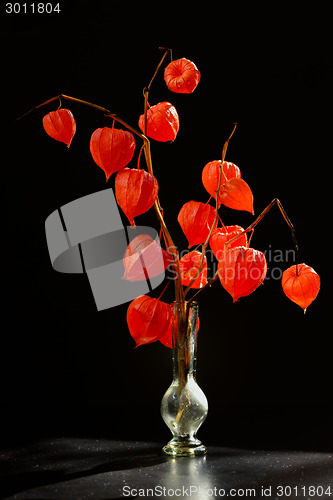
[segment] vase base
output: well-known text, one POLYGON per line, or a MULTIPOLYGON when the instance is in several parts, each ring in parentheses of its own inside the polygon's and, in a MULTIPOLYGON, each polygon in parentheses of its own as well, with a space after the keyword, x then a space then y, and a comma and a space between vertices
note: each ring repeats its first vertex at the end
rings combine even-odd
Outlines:
POLYGON ((162 450, 164 454, 175 457, 190 457, 201 456, 207 453, 207 449, 200 441, 196 439, 188 440, 183 440, 178 438, 174 438, 165 446, 164 446, 162 450))

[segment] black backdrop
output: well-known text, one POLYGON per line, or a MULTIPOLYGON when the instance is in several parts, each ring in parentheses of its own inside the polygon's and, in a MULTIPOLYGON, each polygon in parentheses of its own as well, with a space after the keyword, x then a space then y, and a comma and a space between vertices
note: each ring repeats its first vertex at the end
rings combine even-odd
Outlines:
MULTIPOLYGON (((249 8, 235 9, 222 5, 217 12, 199 7, 182 12, 173 7, 118 5, 111 1, 60 3, 61 14, 26 14, 6 15, 2 6, 2 86, 1 108, 3 113, 2 155, 3 243, 1 365, 1 412, 3 440, 31 439, 41 435, 88 435, 124 439, 168 440, 170 434, 159 416, 159 402, 171 379, 171 351, 157 343, 135 349, 125 321, 127 304, 97 313, 86 276, 57 274, 50 265, 44 233, 45 218, 60 205, 113 184, 114 175, 106 186, 104 173, 93 162, 88 148, 91 131, 112 123, 99 112, 74 103, 63 102, 76 116, 77 132, 70 149, 46 136, 41 124, 42 116, 57 107, 56 102, 42 108, 16 123, 15 118, 32 107, 62 92, 106 107, 135 126, 143 108, 142 88, 148 83, 161 55, 158 46, 172 47, 175 58, 186 57, 196 62, 203 78, 193 95, 174 95, 166 89, 161 71, 151 89, 150 104, 165 100, 174 103, 180 115, 180 131, 174 144, 152 143, 154 169, 160 185, 160 198, 170 230, 181 250, 187 247, 176 216, 183 203, 189 200, 207 201, 207 195, 201 183, 201 170, 207 162, 219 158, 229 121, 238 121, 238 127, 229 147, 227 159, 236 163, 253 191, 257 215, 275 197, 279 197, 295 226, 300 247, 300 260, 312 266, 322 277, 322 290, 306 314, 283 295, 276 266, 283 270, 293 262, 274 263, 278 250, 283 254, 292 247, 291 235, 276 206, 256 229, 251 245, 267 253, 270 279, 253 294, 233 305, 230 297, 218 283, 201 295, 198 379, 209 400, 211 412, 199 435, 209 444, 246 446, 329 447, 333 437, 328 433, 332 383, 331 318, 328 300, 330 253, 329 230, 330 176, 331 156, 329 147, 332 130, 329 115, 331 84, 328 36, 324 23, 326 12, 282 12, 249 8)), ((252 215, 223 208, 224 223, 248 226, 253 219, 252 215)), ((137 223, 158 227, 153 211, 137 218, 137 223)), ((163 300, 172 301, 172 289, 170 285, 163 300)), ((163 284, 151 293, 156 298, 163 288, 163 284)))

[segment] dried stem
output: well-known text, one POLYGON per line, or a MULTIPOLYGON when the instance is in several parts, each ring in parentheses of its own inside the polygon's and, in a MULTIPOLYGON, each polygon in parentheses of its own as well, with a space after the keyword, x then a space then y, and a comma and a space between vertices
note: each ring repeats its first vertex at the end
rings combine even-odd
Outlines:
MULTIPOLYGON (((243 235, 251 231, 251 237, 256 226, 263 218, 274 205, 277 204, 279 208, 284 219, 288 225, 291 230, 292 237, 295 248, 296 254, 295 258, 296 270, 296 275, 300 274, 299 273, 298 268, 298 253, 299 249, 298 244, 296 238, 295 229, 288 216, 279 199, 275 197, 271 202, 261 213, 251 225, 243 231, 235 236, 224 244, 224 254, 226 251, 228 246, 234 241, 238 239, 243 235)), ((218 276, 218 270, 213 277, 199 290, 193 295, 190 301, 191 303, 195 298, 195 297, 205 289, 210 286, 217 280, 218 276)))
POLYGON ((171 57, 171 61, 172 59, 172 51, 170 48, 160 47, 159 48, 160 50, 164 50, 165 52, 156 68, 154 73, 150 81, 148 86, 144 89, 144 93, 146 91, 149 93, 151 86, 160 68, 164 61, 164 60, 168 53, 170 53, 171 57))
POLYGON ((226 251, 227 247, 234 241, 243 235, 251 231, 253 231, 256 226, 263 218, 274 205, 276 202, 284 219, 290 228, 293 241, 295 248, 296 254, 295 258, 296 270, 296 275, 298 275, 298 253, 299 249, 296 237, 295 229, 288 216, 279 199, 275 197, 271 202, 261 213, 257 218, 248 228, 225 243, 224 247, 224 251, 226 251))
POLYGON ((196 274, 191 281, 185 290, 184 297, 188 293, 192 286, 194 282, 198 277, 202 271, 204 258, 206 249, 210 238, 215 226, 219 216, 218 212, 219 204, 219 193, 221 184, 223 164, 226 154, 229 142, 237 126, 237 123, 231 123, 232 128, 228 137, 223 146, 222 153, 222 158, 219 173, 218 185, 216 191, 216 200, 215 215, 214 220, 206 240, 202 246, 202 253, 200 261, 199 267, 196 274))
MULTIPOLYGON (((176 270, 175 287, 175 299, 180 305, 182 314, 185 312, 185 308, 184 304, 185 302, 183 288, 180 276, 179 255, 178 251, 171 237, 163 217, 163 210, 160 204, 159 198, 157 197, 154 204, 154 208, 160 223, 166 248, 172 253, 176 270)), ((148 99, 151 86, 169 51, 172 59, 172 53, 171 49, 159 47, 165 51, 155 70, 153 75, 147 87, 143 88, 144 102, 144 135, 146 138, 147 128, 147 121, 148 99)), ((148 170, 151 175, 153 175, 153 170, 150 147, 150 143, 148 140, 144 146, 144 151, 148 170)))
MULTIPOLYGON (((150 147, 150 142, 146 135, 140 132, 130 125, 128 123, 106 108, 90 102, 70 96, 62 94, 60 94, 47 100, 31 109, 16 119, 19 120, 25 117, 33 111, 58 99, 61 104, 61 99, 65 99, 77 103, 82 104, 103 112, 105 116, 113 119, 120 123, 133 133, 142 139, 144 143, 144 152, 148 170, 152 175, 152 163, 150 147)), ((176 291, 176 300, 184 303, 183 288, 179 281, 177 286, 178 275, 180 277, 179 264, 179 259, 178 252, 174 244, 170 234, 167 228, 162 214, 162 210, 158 199, 154 203, 154 208, 160 223, 166 245, 172 253, 174 258, 177 270, 176 291)), ((164 55, 162 61, 159 65, 160 66, 169 50, 169 48, 164 55)), ((157 72, 156 70, 155 73, 149 85, 150 86, 157 72)))
POLYGON ((29 114, 33 111, 38 109, 45 105, 46 105, 58 99, 61 104, 61 99, 66 99, 72 102, 74 102, 88 106, 103 112, 106 117, 112 118, 123 125, 132 132, 139 137, 145 142, 150 142, 145 135, 140 132, 126 122, 115 114, 110 111, 106 108, 84 100, 62 94, 60 94, 47 100, 31 109, 16 119, 19 120, 23 118, 29 114))
POLYGON ((172 50, 168 48, 160 47, 159 48, 159 49, 164 50, 166 50, 165 51, 155 70, 153 75, 148 85, 148 86, 143 89, 144 101, 144 135, 147 135, 147 116, 148 102, 148 98, 151 86, 164 60, 170 51, 171 57, 172 60, 172 50))

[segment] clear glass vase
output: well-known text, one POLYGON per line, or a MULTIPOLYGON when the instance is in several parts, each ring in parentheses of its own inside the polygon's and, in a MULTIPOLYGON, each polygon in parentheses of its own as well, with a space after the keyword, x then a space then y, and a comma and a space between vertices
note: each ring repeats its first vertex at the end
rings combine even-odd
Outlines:
POLYGON ((197 431, 206 418, 208 410, 208 403, 205 395, 196 382, 196 357, 197 351, 198 313, 199 305, 195 302, 182 304, 174 303, 173 308, 172 334, 173 338, 173 381, 163 397, 161 404, 161 414, 164 421, 174 436, 163 449, 164 453, 174 456, 194 456, 206 454, 207 449, 196 437, 197 431))

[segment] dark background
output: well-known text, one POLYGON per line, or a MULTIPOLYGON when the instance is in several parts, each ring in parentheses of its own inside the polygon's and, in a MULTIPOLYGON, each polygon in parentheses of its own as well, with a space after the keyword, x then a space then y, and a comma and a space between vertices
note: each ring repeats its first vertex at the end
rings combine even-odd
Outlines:
MULTIPOLYGON (((78 130, 70 148, 49 138, 42 128, 42 117, 59 106, 55 101, 17 122, 16 117, 60 92, 105 106, 135 126, 143 108, 142 90, 150 79, 162 53, 157 47, 172 47, 175 58, 185 57, 195 62, 202 74, 201 83, 192 95, 175 95, 165 87, 162 71, 155 80, 149 99, 151 105, 166 100, 174 103, 180 115, 180 131, 174 144, 152 143, 154 170, 160 185, 160 198, 168 225, 180 249, 186 248, 186 240, 177 222, 177 214, 185 201, 209 199, 201 183, 201 170, 208 161, 219 159, 229 122, 239 122, 226 157, 238 165, 253 192, 256 216, 276 196, 281 200, 296 229, 300 247, 300 261, 312 266, 322 278, 320 295, 305 313, 283 295, 280 281, 270 279, 253 294, 235 304, 218 282, 200 297, 200 331, 198 357, 198 380, 210 403, 209 415, 198 436, 211 445, 324 449, 331 447, 332 383, 331 325, 329 281, 330 254, 331 112, 331 75, 329 35, 324 22, 329 12, 304 10, 295 14, 274 6, 264 11, 252 7, 231 8, 223 3, 204 12, 201 4, 185 11, 155 3, 153 7, 102 1, 88 2, 60 2, 61 14, 5 15, 2 5, 2 139, 3 248, 1 361, 1 436, 4 443, 20 442, 41 436, 72 435, 168 441, 169 433, 159 415, 159 403, 171 380, 171 350, 157 343, 135 349, 125 321, 128 304, 97 313, 86 276, 57 274, 50 265, 44 232, 45 218, 62 204, 113 185, 114 175, 106 186, 104 173, 93 162, 88 148, 91 132, 112 122, 101 113, 77 104, 63 102, 75 115, 78 130)), ((260 251, 292 249, 291 233, 275 206, 257 228, 251 244, 260 251)), ((250 225, 252 215, 223 208, 220 213, 225 224, 250 225)), ((137 224, 158 226, 153 210, 137 218, 137 224)), ((273 266, 288 267, 294 262, 270 262, 268 276, 273 266)), ((163 299, 173 301, 171 285, 163 299)), ((158 298, 165 284, 151 293, 158 298)))

